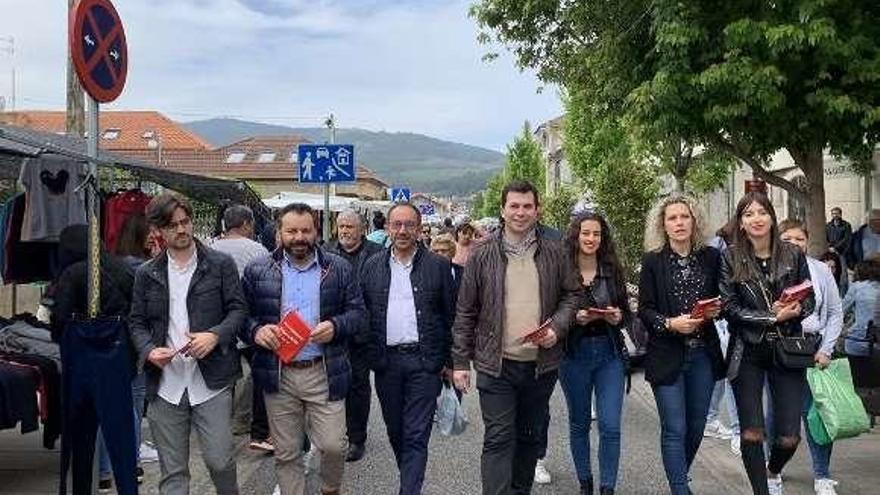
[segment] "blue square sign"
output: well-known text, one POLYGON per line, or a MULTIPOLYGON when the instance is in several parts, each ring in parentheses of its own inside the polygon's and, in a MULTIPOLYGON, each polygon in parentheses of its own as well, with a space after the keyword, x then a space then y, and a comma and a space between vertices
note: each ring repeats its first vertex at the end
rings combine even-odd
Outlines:
POLYGON ((356 174, 354 145, 322 144, 303 144, 298 146, 297 154, 298 158, 298 180, 302 183, 323 183, 352 182, 356 181, 356 174))

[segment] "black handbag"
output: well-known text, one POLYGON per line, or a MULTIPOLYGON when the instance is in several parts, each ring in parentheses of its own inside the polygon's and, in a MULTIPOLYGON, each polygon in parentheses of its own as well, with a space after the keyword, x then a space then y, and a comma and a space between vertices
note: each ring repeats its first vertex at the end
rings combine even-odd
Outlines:
POLYGON ((804 369, 812 367, 816 364, 814 357, 821 338, 818 334, 809 333, 798 336, 780 336, 776 339, 775 346, 775 355, 777 363, 781 366, 788 369, 804 369))

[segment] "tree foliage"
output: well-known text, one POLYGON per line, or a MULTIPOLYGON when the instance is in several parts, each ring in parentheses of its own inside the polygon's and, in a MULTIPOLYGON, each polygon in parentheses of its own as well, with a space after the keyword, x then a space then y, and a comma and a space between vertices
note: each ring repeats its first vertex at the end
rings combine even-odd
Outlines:
MULTIPOLYGON (((657 143, 681 142, 730 154, 749 165, 757 176, 807 203, 809 229, 820 230, 824 219, 823 149, 850 160, 857 171, 867 171, 880 135, 880 8, 875 0, 795 0, 768 2, 737 0, 623 0, 612 2, 481 0, 471 10, 484 30, 483 41, 498 40, 514 52, 521 66, 535 68, 543 80, 561 84, 568 92, 579 91, 587 100, 604 105, 603 112, 621 115, 657 143), (789 152, 806 179, 806 190, 766 170, 771 155, 782 148, 789 152)), ((813 236, 820 243, 823 236, 813 236)))
POLYGON ((581 196, 582 188, 572 184, 563 184, 552 193, 546 195, 542 200, 542 222, 564 232, 570 222, 571 214, 578 201, 581 196))
POLYGON ((492 217, 499 216, 500 212, 501 192, 505 184, 514 180, 522 180, 532 183, 539 191, 543 192, 545 188, 545 169, 541 148, 532 135, 529 123, 525 122, 520 135, 516 137, 512 143, 507 146, 507 155, 504 169, 495 175, 488 181, 486 189, 482 197, 482 207, 479 211, 483 217, 492 217))
POLYGON ((622 261, 632 276, 641 259, 645 216, 661 190, 658 178, 659 167, 634 142, 624 123, 620 119, 596 118, 597 110, 588 99, 576 94, 569 97, 566 103, 567 117, 565 126, 566 150, 571 168, 583 180, 591 200, 606 217, 612 228, 622 261))

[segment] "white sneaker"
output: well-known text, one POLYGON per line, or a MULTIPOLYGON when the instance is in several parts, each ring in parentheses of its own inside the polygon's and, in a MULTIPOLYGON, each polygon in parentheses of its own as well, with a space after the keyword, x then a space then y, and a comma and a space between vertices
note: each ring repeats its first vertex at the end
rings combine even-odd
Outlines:
POLYGON ((281 486, 276 484, 276 485, 272 494, 273 495, 281 495, 280 487, 281 486))
POLYGON ((551 483, 552 479, 550 474, 546 467, 543 459, 539 459, 536 464, 535 471, 534 479, 535 483, 542 484, 547 484, 551 483))
POLYGON ((151 462, 158 462, 158 451, 145 442, 141 444, 139 450, 139 456, 142 463, 151 462))
POLYGON ((728 440, 733 437, 733 432, 728 428, 723 425, 720 421, 716 419, 706 424, 704 431, 704 436, 707 437, 728 440))
POLYGON ((741 437, 738 435, 734 435, 730 440, 730 449, 733 454, 738 457, 742 456, 741 455, 741 437))
POLYGON ((769 493, 771 495, 784 495, 783 483, 782 476, 778 475, 774 477, 768 476, 767 480, 769 493))
POLYGON ((814 490, 816 495, 837 495, 835 486, 839 483, 833 480, 825 478, 820 479, 816 479, 814 482, 814 490))
POLYGON ((312 467, 312 461, 315 457, 316 447, 313 445, 311 445, 309 450, 303 454, 302 460, 304 467, 305 474, 310 474, 312 467))

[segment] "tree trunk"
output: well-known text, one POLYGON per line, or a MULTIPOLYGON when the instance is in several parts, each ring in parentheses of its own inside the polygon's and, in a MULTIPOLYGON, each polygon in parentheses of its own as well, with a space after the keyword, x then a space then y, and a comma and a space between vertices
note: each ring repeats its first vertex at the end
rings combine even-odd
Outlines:
POLYGON ((814 256, 819 256, 826 250, 827 242, 825 231, 825 201, 823 153, 821 148, 805 151, 788 148, 796 164, 803 172, 807 183, 806 216, 806 223, 810 234, 809 243, 809 253, 814 256))

